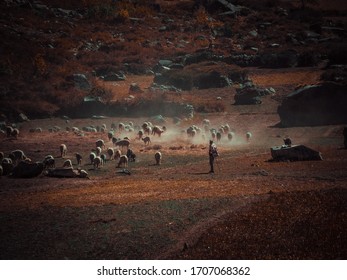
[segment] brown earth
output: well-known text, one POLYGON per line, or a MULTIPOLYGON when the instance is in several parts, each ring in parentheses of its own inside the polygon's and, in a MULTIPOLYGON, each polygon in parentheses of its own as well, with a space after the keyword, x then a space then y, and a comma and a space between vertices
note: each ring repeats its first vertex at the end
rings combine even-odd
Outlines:
MULTIPOLYGON (((129 164, 130 176, 123 174, 114 161, 109 161, 101 169, 94 170, 87 160, 90 150, 94 148, 96 139, 103 138, 109 147, 113 145, 103 133, 87 133, 82 137, 65 131, 65 127, 106 124, 108 128, 114 123, 132 121, 139 126, 147 118, 72 119, 68 123, 61 119, 33 120, 22 125, 19 139, 0 138, 1 149, 6 155, 12 150, 20 148, 34 161, 41 160, 48 154, 56 156, 57 166, 61 166, 64 159, 58 157, 60 143, 66 143, 69 149, 66 158, 71 158, 75 166, 74 152, 80 152, 84 158, 82 166, 89 174, 90 179, 49 178, 43 175, 33 179, 16 179, 5 177, 0 178, 0 214, 1 230, 0 259, 347 259, 347 212, 346 205, 347 150, 343 149, 342 125, 282 128, 275 125, 280 121, 276 111, 282 92, 287 92, 289 84, 276 84, 276 77, 288 75, 281 70, 275 73, 254 71, 253 81, 277 87, 277 96, 266 96, 262 105, 238 106, 230 105, 230 93, 221 100, 227 104, 228 111, 223 113, 196 115, 194 120, 184 121, 178 126, 169 119, 165 125, 168 129, 161 138, 152 136, 152 143, 148 146, 135 138, 135 134, 118 134, 132 139, 131 147, 137 155, 137 162, 129 164), (183 131, 193 122, 200 127, 203 118, 209 118, 212 128, 228 123, 236 132, 236 138, 230 143, 224 138, 218 145, 220 156, 215 163, 216 174, 208 174, 207 139, 188 139, 183 131), (295 144, 304 144, 321 152, 324 161, 271 162, 270 146, 283 144, 282 138, 289 135, 295 144), (154 154, 158 148, 164 154, 161 166, 155 165, 154 154), (62 131, 50 134, 47 129, 55 125, 62 127, 62 131), (245 131, 251 131, 253 136, 249 144, 245 142, 245 131), (43 133, 29 133, 29 128, 42 127, 43 133)), ((303 73, 299 70, 293 74, 292 87, 308 76, 315 77, 314 71, 303 73)), ((215 94, 222 95, 225 89, 217 89, 215 94)))

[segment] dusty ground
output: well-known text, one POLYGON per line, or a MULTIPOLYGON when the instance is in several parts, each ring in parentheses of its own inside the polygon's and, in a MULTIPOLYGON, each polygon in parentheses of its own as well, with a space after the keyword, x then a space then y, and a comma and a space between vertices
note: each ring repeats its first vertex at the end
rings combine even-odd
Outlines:
MULTIPOLYGON (((61 119, 33 120, 22 125, 18 140, 1 138, 0 147, 5 154, 20 147, 33 161, 42 160, 47 153, 58 157, 60 143, 66 143, 69 149, 66 158, 71 158, 75 165, 74 152, 81 152, 84 158, 82 166, 90 174, 90 179, 61 179, 42 176, 34 179, 17 179, 2 177, 0 192, 0 259, 347 259, 347 193, 346 189, 347 173, 347 150, 343 149, 342 125, 311 127, 281 128, 277 126, 279 120, 276 110, 278 103, 275 97, 267 96, 263 104, 254 106, 229 106, 226 113, 196 116, 194 121, 187 121, 176 127, 169 118, 167 125, 168 131, 160 138, 152 136, 152 143, 147 147, 132 134, 127 134, 132 140, 132 148, 137 155, 137 162, 129 164, 130 176, 120 173, 114 161, 109 161, 100 169, 94 170, 87 160, 90 150, 94 148, 96 139, 107 139, 106 134, 87 133, 82 137, 64 131, 66 126, 82 127, 87 124, 97 125, 131 121, 140 125, 146 118, 133 119, 109 118, 101 120, 83 119, 72 120, 68 123, 61 119), (213 127, 228 123, 236 132, 236 138, 230 143, 225 139, 218 144, 220 155, 216 163, 216 174, 208 174, 207 140, 190 140, 180 132, 192 123, 201 126, 202 118, 209 118, 213 127), (282 137, 290 135, 295 145, 301 143, 322 152, 323 161, 287 162, 271 162, 270 146, 282 144, 282 137), (164 156, 161 166, 154 165, 154 152, 159 148, 164 156), (49 133, 47 129, 55 125, 61 125, 63 132, 49 133), (247 131, 252 131, 254 137, 247 144, 244 136, 247 131), (43 133, 29 133, 29 128, 42 127, 43 133)), ((255 72, 253 78, 260 84, 264 79, 255 72)), ((57 166, 61 166, 64 159, 57 157, 57 166)), ((284 84, 275 86, 279 95, 284 84)), ((106 146, 113 146, 107 140, 106 146)))

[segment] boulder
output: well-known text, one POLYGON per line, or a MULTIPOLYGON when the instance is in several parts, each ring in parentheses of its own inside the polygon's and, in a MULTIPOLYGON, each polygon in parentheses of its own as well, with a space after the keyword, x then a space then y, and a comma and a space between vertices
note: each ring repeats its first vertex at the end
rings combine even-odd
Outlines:
POLYGON ((299 55, 297 51, 293 50, 286 50, 278 53, 270 52, 261 54, 259 58, 260 60, 260 66, 266 68, 285 68, 296 67, 298 64, 299 55))
POLYGON ((72 74, 74 75, 67 76, 66 79, 67 81, 71 81, 74 82, 75 86, 76 87, 82 90, 90 90, 91 88, 90 82, 84 74, 72 74))
POLYGON ((17 166, 16 165, 12 171, 11 176, 17 178, 31 178, 36 177, 40 175, 44 169, 44 165, 42 162, 38 162, 34 163, 25 161, 21 161, 17 166))
POLYGON ((287 161, 285 160, 294 161, 315 160, 322 160, 322 156, 320 152, 314 150, 303 145, 294 145, 292 146, 284 145, 282 146, 276 146, 271 148, 271 153, 273 160, 278 161, 287 161))
POLYGON ((278 108, 278 113, 281 120, 280 124, 283 126, 297 126, 322 125, 343 124, 347 123, 347 116, 346 112, 347 104, 347 85, 342 85, 331 82, 327 82, 322 84, 306 86, 293 92, 286 97, 278 108))
POLYGON ((254 86, 252 82, 249 82, 245 84, 247 85, 236 90, 236 93, 234 98, 235 102, 234 105, 248 105, 261 104, 262 102, 261 97, 270 94, 271 92, 270 90, 264 89, 254 86))

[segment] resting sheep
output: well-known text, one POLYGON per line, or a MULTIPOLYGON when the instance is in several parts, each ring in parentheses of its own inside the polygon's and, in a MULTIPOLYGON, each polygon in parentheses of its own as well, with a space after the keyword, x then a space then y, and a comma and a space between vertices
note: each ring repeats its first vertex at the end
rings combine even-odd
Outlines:
POLYGON ((124 168, 127 167, 128 167, 128 157, 126 155, 122 155, 119 160, 117 167, 118 169, 122 164, 124 168))
POLYGON ((156 165, 160 165, 161 163, 162 156, 161 152, 157 151, 154 156, 155 157, 156 165))
POLYGON ((67 150, 67 146, 65 144, 61 144, 60 147, 60 154, 62 158, 65 156, 66 156, 67 150))

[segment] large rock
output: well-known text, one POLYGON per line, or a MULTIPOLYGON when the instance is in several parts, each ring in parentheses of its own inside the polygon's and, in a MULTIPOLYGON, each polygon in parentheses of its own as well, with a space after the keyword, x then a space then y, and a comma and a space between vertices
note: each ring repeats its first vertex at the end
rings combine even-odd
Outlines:
POLYGON ((293 161, 314 160, 322 160, 322 156, 320 152, 314 150, 303 145, 296 145, 292 146, 282 145, 284 146, 276 147, 272 147, 271 149, 271 153, 273 160, 280 161, 286 160, 293 161))
POLYGON ((260 60, 260 66, 266 68, 288 68, 295 67, 298 65, 299 55, 297 51, 293 50, 287 50, 277 53, 270 52, 261 54, 259 58, 260 60))
POLYGON ((33 163, 31 162, 21 161, 17 166, 16 165, 12 171, 12 177, 19 178, 30 178, 39 176, 42 172, 44 168, 44 164, 41 162, 33 163))
POLYGON ((91 85, 87 77, 83 74, 72 74, 74 75, 67 76, 66 79, 67 81, 71 81, 74 82, 75 86, 76 87, 82 90, 89 90, 91 89, 91 85))
POLYGON ((296 126, 319 125, 326 125, 347 123, 347 116, 346 112, 347 104, 347 86, 329 82, 328 82, 317 85, 306 86, 295 91, 288 95, 287 97, 278 108, 278 113, 280 117, 282 126, 296 126))
POLYGON ((262 102, 261 97, 267 95, 271 93, 269 90, 260 88, 255 86, 254 86, 252 82, 249 82, 245 87, 237 89, 236 92, 234 99, 235 101, 234 105, 248 105, 261 104, 262 102))

